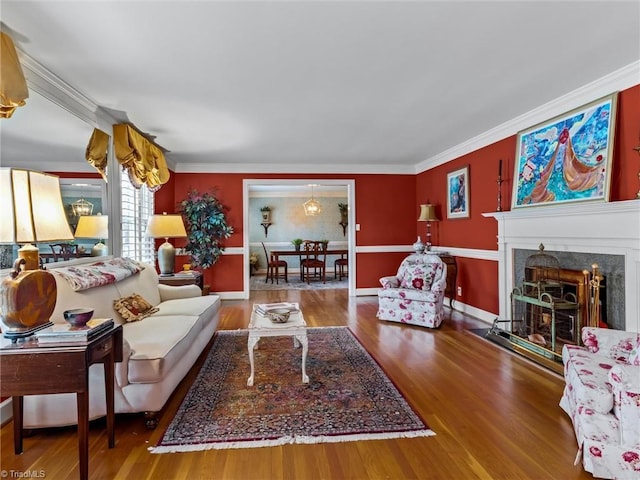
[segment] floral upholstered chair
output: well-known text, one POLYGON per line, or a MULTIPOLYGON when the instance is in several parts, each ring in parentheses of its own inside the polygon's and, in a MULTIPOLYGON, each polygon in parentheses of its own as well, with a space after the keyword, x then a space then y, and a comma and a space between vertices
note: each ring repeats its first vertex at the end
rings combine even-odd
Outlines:
POLYGON ((446 284, 446 265, 436 254, 413 254, 403 260, 395 276, 382 277, 380 281, 382 288, 378 290, 379 305, 377 317, 382 320, 386 320, 433 328, 439 327, 444 317, 444 299, 446 284))
POLYGON ((584 346, 565 344, 562 353, 566 386, 559 406, 571 417, 578 445, 577 463, 582 458, 583 468, 598 478, 609 479, 640 479, 640 333, 593 327, 583 327, 581 334, 584 346))

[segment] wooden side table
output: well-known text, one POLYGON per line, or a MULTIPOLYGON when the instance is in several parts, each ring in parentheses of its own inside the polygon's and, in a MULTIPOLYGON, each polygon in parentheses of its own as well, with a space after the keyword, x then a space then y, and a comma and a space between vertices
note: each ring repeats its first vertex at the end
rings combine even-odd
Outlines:
POLYGON ((203 276, 201 272, 192 270, 188 272, 178 272, 171 276, 159 276, 159 283, 161 284, 173 286, 191 285, 195 285, 199 286, 202 291, 203 289, 203 276))
POLYGON ((121 362, 123 353, 122 326, 118 325, 100 334, 86 344, 62 346, 39 346, 36 340, 32 338, 13 344, 4 338, 0 347, 0 396, 12 396, 14 447, 15 455, 23 452, 23 395, 66 393, 77 393, 79 465, 80 478, 84 480, 88 479, 89 417, 89 368, 92 364, 100 363, 104 364, 106 401, 108 445, 110 449, 115 446, 114 415, 114 372, 115 362, 121 362))
POLYGON ((445 254, 438 254, 442 260, 447 266, 447 273, 445 294, 449 299, 449 306, 452 310, 452 304, 455 300, 456 296, 457 265, 455 257, 451 255, 445 254))

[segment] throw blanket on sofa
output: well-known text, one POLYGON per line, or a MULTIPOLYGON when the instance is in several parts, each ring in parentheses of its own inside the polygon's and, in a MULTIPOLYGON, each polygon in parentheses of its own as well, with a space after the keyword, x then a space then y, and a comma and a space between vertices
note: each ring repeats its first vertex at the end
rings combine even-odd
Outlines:
POLYGON ((89 265, 63 267, 50 270, 53 273, 60 276, 66 280, 74 291, 84 290, 95 287, 117 282, 140 272, 143 267, 139 262, 129 258, 115 258, 110 260, 97 262, 89 265))

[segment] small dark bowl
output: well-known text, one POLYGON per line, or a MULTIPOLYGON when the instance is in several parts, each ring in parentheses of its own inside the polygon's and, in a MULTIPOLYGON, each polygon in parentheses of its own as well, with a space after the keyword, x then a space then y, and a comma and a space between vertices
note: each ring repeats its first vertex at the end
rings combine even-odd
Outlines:
POLYGON ((75 327, 82 327, 86 325, 88 321, 92 318, 95 309, 87 308, 79 308, 67 310, 63 312, 64 319, 70 324, 75 327))

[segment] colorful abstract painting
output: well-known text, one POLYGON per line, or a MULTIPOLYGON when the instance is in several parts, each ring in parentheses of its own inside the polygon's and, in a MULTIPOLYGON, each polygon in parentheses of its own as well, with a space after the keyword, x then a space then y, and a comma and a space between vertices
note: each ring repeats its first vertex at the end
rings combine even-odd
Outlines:
POLYGON ((512 208, 557 204, 581 201, 608 201, 613 147, 617 92, 519 133, 517 143, 512 201, 512 208))

